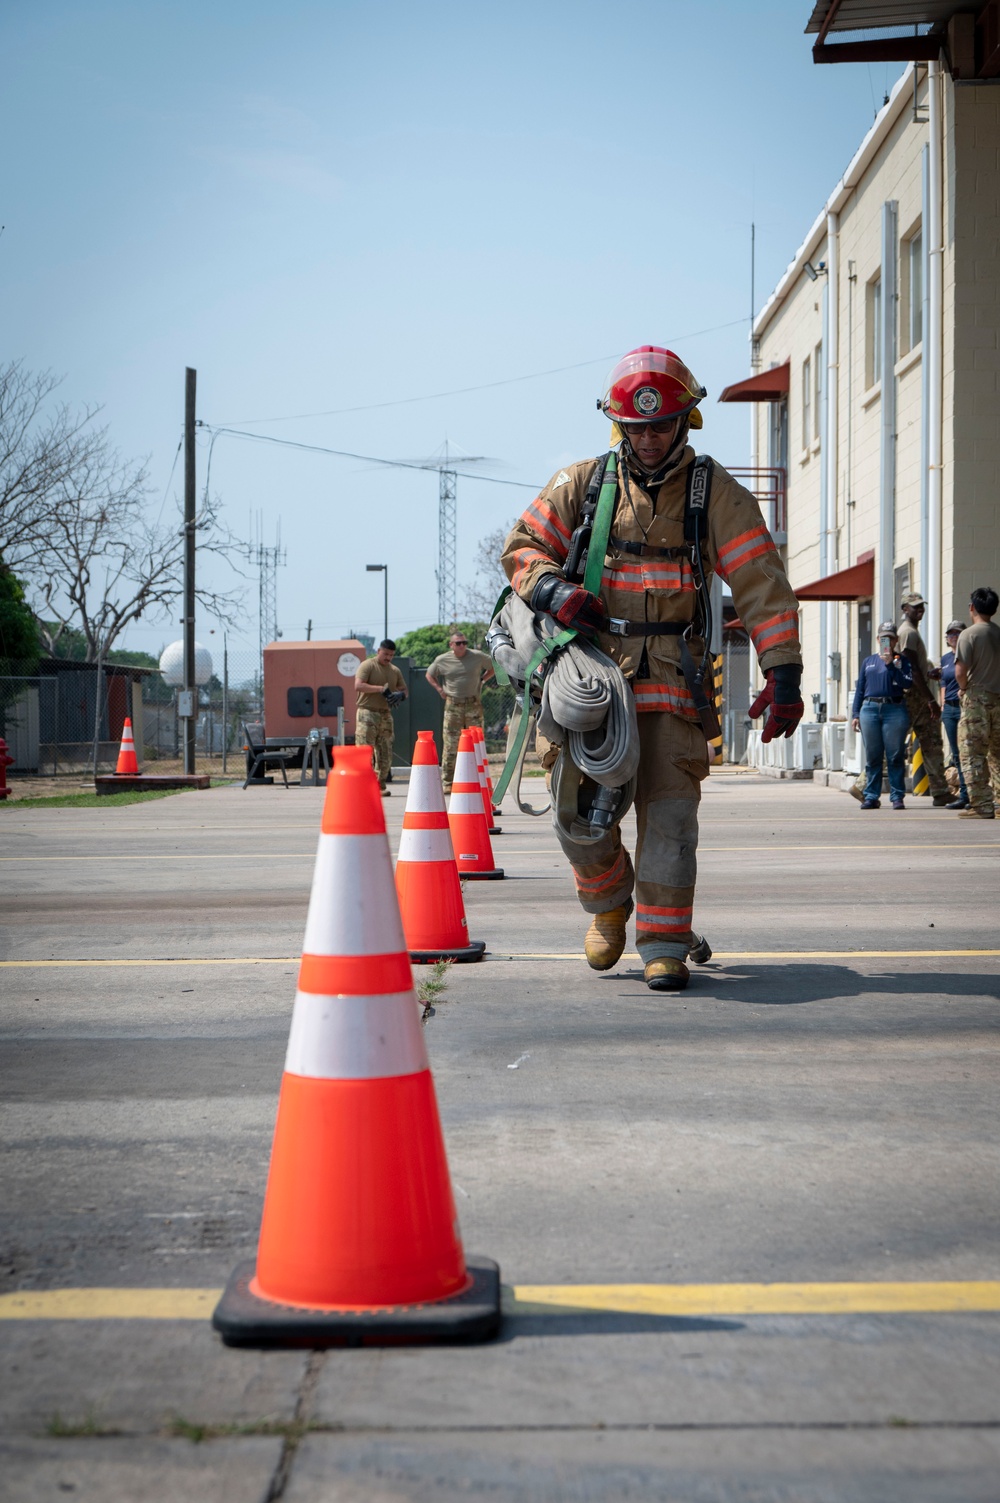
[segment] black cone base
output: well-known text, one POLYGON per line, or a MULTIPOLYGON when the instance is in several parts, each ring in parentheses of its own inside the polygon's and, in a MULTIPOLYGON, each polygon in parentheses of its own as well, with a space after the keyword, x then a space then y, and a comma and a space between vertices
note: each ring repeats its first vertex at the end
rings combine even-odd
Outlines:
POLYGON ((431 964, 446 960, 458 963, 481 961, 485 948, 485 942, 476 941, 463 948, 431 950, 410 950, 409 955, 412 962, 418 964, 431 964))
POLYGON ((257 1267, 252 1260, 239 1265, 229 1279, 211 1322, 228 1346, 312 1348, 480 1342, 495 1338, 501 1325, 499 1265, 486 1258, 467 1258, 465 1262, 473 1283, 467 1292, 448 1300, 417 1305, 356 1310, 311 1309, 279 1304, 256 1297, 248 1287, 257 1267))
POLYGON ((462 880, 494 880, 504 878, 504 871, 501 867, 490 871, 466 871, 460 869, 459 875, 462 880))

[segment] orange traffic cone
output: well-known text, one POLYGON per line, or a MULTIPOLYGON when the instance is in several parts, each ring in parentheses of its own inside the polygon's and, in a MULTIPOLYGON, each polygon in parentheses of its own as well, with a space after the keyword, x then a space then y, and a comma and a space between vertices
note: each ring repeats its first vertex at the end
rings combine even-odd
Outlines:
POLYGON ((472 733, 466 729, 461 732, 449 807, 449 821, 459 874, 467 878, 492 879, 504 878, 503 870, 495 867, 472 733))
POLYGON ((460 883, 447 816, 433 731, 418 731, 412 764, 396 868, 396 884, 405 937, 411 960, 425 964, 447 959, 463 962, 480 961, 486 946, 484 941, 470 942, 460 883))
POLYGON ((132 723, 130 718, 126 718, 124 722, 122 739, 116 769, 116 775, 138 776, 139 772, 133 737, 132 723))
POLYGON ((489 769, 489 762, 485 734, 482 728, 478 728, 480 737, 482 742, 485 771, 491 812, 493 816, 498 817, 501 812, 500 807, 494 803, 494 788, 489 769))
POLYGON ((484 734, 481 727, 475 726, 470 728, 474 741, 478 773, 488 831, 490 836, 502 834, 502 830, 495 821, 488 775, 488 757, 484 734))
POLYGON ((499 1269, 488 1259, 467 1260, 463 1255, 438 1112, 397 904, 381 800, 368 747, 336 747, 328 782, 301 965, 277 1115, 257 1260, 236 1268, 212 1317, 215 1328, 232 1345, 320 1346, 485 1339, 499 1327, 499 1269))

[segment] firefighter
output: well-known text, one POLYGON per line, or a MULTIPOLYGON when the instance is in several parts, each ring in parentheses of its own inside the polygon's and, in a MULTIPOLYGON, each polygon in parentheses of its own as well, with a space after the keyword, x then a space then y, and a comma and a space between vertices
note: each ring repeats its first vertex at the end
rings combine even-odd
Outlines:
POLYGON ((707 394, 680 359, 667 349, 647 345, 629 353, 613 368, 600 409, 612 420, 612 443, 617 449, 617 488, 599 598, 565 576, 565 566, 595 472, 605 461, 588 459, 559 470, 523 514, 506 540, 501 561, 515 591, 536 611, 593 639, 622 669, 635 694, 641 748, 635 804, 638 832, 634 867, 615 824, 599 847, 578 847, 559 836, 573 867, 579 902, 593 918, 583 946, 590 966, 607 970, 620 960, 635 891, 637 941, 647 983, 653 990, 682 991, 690 977, 685 962, 697 939, 692 930, 700 786, 709 769, 710 709, 697 674, 704 669, 707 644, 697 631, 704 628, 707 589, 715 572, 730 584, 739 616, 750 632, 767 683, 749 713, 765 714, 764 739, 793 732, 803 713, 797 603, 755 498, 719 466, 701 465, 687 441, 689 429, 703 426, 698 405, 707 394), (709 489, 700 548, 684 541, 697 474, 709 489))

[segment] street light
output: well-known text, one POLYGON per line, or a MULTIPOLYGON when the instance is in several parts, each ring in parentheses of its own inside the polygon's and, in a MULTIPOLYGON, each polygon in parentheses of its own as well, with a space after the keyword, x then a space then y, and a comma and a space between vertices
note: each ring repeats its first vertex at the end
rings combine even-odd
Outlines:
POLYGON ((366 565, 366 572, 383 572, 384 576, 384 639, 388 640, 388 566, 385 564, 370 564, 366 565))

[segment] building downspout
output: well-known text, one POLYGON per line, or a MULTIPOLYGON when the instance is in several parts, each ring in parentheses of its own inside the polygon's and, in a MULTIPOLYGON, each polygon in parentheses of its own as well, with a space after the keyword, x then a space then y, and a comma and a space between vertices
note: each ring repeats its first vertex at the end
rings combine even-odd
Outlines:
POLYGON ((880 482, 878 572, 878 609, 880 621, 897 619, 900 601, 894 600, 896 439, 896 342, 895 338, 897 307, 897 233, 898 205, 896 201, 885 201, 882 210, 881 272, 881 317, 880 321, 881 365, 880 482))
MULTIPOLYGON (((821 579, 828 574, 829 508, 828 475, 826 456, 828 445, 827 421, 828 417, 828 393, 824 390, 819 415, 820 428, 819 571, 821 579)), ((819 627, 818 700, 820 705, 816 714, 816 720, 824 719, 829 711, 828 688, 828 636, 829 614, 827 601, 819 605, 819 627)), ((821 302, 823 360, 826 364, 829 343, 830 299, 829 276, 823 287, 821 302)), ((821 377, 826 387, 826 370, 821 377)))
MULTIPOLYGON (((839 214, 830 211, 827 220, 827 311, 825 335, 826 371, 825 375, 823 456, 825 479, 825 518, 822 569, 824 576, 839 568, 838 527, 839 519, 838 486, 839 364, 839 214)), ((824 602, 826 655, 823 667, 828 718, 840 712, 840 681, 832 672, 832 654, 839 652, 839 609, 836 602, 824 602)))
POLYGON ((943 330, 943 234, 941 72, 939 62, 931 61, 928 67, 929 136, 928 151, 926 240, 928 245, 928 291, 925 328, 923 332, 928 397, 927 406, 927 549, 924 573, 924 590, 927 600, 926 642, 933 660, 939 659, 942 642, 942 552, 943 330))

